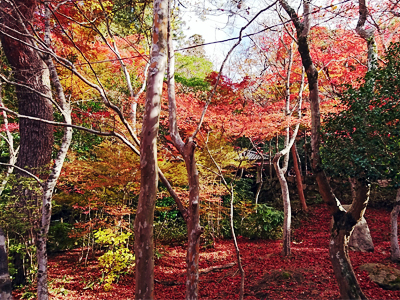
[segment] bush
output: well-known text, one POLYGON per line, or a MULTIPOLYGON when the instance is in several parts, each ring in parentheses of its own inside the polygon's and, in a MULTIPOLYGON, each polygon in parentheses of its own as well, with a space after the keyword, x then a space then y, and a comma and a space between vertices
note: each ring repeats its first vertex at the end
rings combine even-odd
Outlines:
MULTIPOLYGON (((284 215, 283 212, 277 210, 264 204, 260 204, 256 206, 253 204, 244 202, 237 205, 234 214, 234 227, 236 234, 245 237, 252 239, 280 239, 282 232, 282 228, 284 215)), ((222 230, 224 237, 231 237, 230 221, 228 216, 227 218, 223 220, 223 230, 222 230)))
POLYGON ((76 240, 69 237, 70 232, 72 231, 74 227, 72 224, 59 222, 60 221, 53 221, 49 229, 48 242, 47 248, 49 252, 57 252, 72 249, 75 245, 76 240))
POLYGON ((104 290, 109 292, 112 288, 112 283, 118 279, 120 275, 125 274, 131 270, 134 265, 135 257, 130 251, 127 246, 128 240, 132 233, 124 233, 118 230, 118 228, 108 228, 104 230, 100 229, 95 233, 96 242, 108 248, 108 250, 103 255, 99 257, 99 265, 103 273, 104 290))

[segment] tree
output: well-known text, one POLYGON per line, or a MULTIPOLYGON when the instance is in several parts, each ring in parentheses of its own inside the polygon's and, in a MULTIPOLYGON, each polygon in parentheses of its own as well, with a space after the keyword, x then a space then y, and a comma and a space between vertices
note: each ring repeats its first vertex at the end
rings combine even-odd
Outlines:
MULTIPOLYGON (((327 205, 333 218, 329 251, 334 271, 339 287, 342 299, 364 299, 366 298, 361 289, 355 275, 348 256, 348 240, 353 229, 356 224, 363 216, 369 197, 369 188, 367 184, 364 180, 359 180, 356 190, 356 196, 351 207, 348 212, 345 211, 331 190, 329 182, 322 167, 320 154, 319 150, 320 146, 320 125, 321 127, 318 81, 318 72, 315 67, 312 59, 310 55, 308 36, 310 25, 308 17, 302 22, 293 8, 284 0, 279 0, 280 4, 290 17, 296 29, 297 33, 298 50, 301 56, 302 62, 306 72, 309 86, 310 96, 312 121, 311 125, 312 169, 316 176, 317 183, 322 197, 327 205)), ((303 1, 304 15, 310 14, 310 0, 303 1)))
POLYGON ((158 179, 157 150, 157 140, 159 121, 160 107, 163 79, 166 66, 167 52, 167 31, 168 9, 168 0, 154 0, 153 8, 154 12, 152 47, 149 72, 147 83, 146 102, 143 123, 140 148, 141 161, 140 165, 141 171, 141 184, 139 200, 135 222, 135 251, 136 273, 136 288, 135 299, 152 299, 154 296, 154 258, 153 231, 154 211, 156 198, 158 179))
MULTIPOLYGON (((400 43, 390 45, 383 60, 384 64, 373 69, 367 74, 359 88, 350 88, 343 94, 340 105, 345 108, 338 114, 328 116, 324 129, 323 155, 325 168, 333 175, 342 178, 352 178, 372 182, 380 180, 386 180, 390 183, 390 187, 398 189, 400 181, 399 172, 399 162, 398 153, 400 152, 399 137, 400 100, 397 94, 400 87, 400 82, 398 78, 400 73, 400 65, 397 59, 400 53, 400 43)), ((391 238, 392 260, 396 261, 400 259, 398 247, 397 222, 399 196, 398 192, 391 216, 391 238)))
MULTIPOLYGON (((49 70, 40 54, 32 48, 34 43, 30 37, 35 19, 35 12, 39 4, 36 0, 29 1, 4 1, 0 3, 0 38, 4 52, 13 70, 15 79, 24 85, 16 85, 19 113, 25 115, 47 120, 53 120, 53 107, 51 101, 51 90, 49 76, 49 70)), ((19 124, 20 142, 20 149, 16 164, 21 168, 25 168, 37 175, 40 174, 43 178, 44 167, 50 163, 53 143, 53 125, 27 119, 22 119, 19 124)), ((26 206, 30 202, 35 203, 41 196, 33 191, 24 190, 21 186, 16 186, 14 192, 19 197, 19 201, 22 206, 26 206)), ((15 262, 18 271, 14 280, 14 284, 23 284, 26 280, 20 255, 16 253, 15 262)), ((17 171, 19 176, 26 177, 24 172, 17 171)), ((37 237, 30 235, 33 244, 37 237)), ((27 209, 26 215, 32 214, 27 209)))

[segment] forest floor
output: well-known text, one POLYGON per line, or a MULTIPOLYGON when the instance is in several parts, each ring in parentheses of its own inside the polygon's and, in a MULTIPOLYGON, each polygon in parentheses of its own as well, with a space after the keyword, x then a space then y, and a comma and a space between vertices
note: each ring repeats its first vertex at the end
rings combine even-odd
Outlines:
MULTIPOLYGON (((245 299, 339 299, 339 294, 328 254, 329 230, 330 219, 325 205, 310 206, 308 215, 292 233, 292 255, 289 259, 281 257, 282 241, 238 239, 245 275, 245 299)), ((49 259, 49 270, 51 299, 134 299, 135 284, 134 274, 126 275, 119 280, 108 293, 98 284, 102 272, 98 269, 96 259, 89 260, 87 267, 77 263, 81 252, 76 250, 56 255, 49 259)), ((239 294, 240 274, 236 265, 227 267, 237 259, 232 240, 218 240, 213 248, 201 250, 200 259, 200 273, 199 294, 201 299, 237 299, 239 294), (228 268, 210 271, 210 267, 222 265, 228 268)), ((398 268, 400 267, 390 261, 389 224, 389 211, 368 208, 365 216, 370 228, 375 247, 375 253, 350 252, 350 257, 358 279, 364 292, 369 299, 400 299, 400 291, 392 291, 384 290, 370 280, 366 272, 359 270, 359 266, 365 263, 380 263, 398 268)), ((163 245, 158 250, 163 256, 155 261, 155 299, 185 299, 185 261, 186 255, 185 246, 171 246, 163 245)), ((14 295, 20 300, 21 293, 14 295)))

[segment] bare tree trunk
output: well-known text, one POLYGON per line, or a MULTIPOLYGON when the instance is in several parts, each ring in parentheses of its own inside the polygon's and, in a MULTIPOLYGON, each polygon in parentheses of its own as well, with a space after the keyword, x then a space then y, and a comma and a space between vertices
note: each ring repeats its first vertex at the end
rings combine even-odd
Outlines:
POLYGON ((11 300, 12 298, 12 286, 11 281, 8 270, 8 260, 6 246, 6 238, 2 229, 1 227, 0 230, 0 299, 3 300, 11 300))
POLYGON ((152 51, 151 54, 150 67, 147 82, 146 100, 140 149, 141 185, 139 199, 135 221, 135 254, 136 270, 135 274, 136 282, 136 286, 135 299, 154 299, 154 260, 153 229, 154 213, 158 181, 157 148, 157 139, 159 124, 160 103, 161 99, 163 79, 166 65, 167 51, 167 34, 168 0, 154 0, 152 51))
POLYGON ((283 170, 279 166, 279 157, 276 161, 274 157, 274 165, 280 184, 281 188, 284 207, 284 211, 283 234, 283 247, 282 252, 283 256, 291 256, 291 208, 289 191, 287 182, 283 170))
POLYGON ((282 252, 285 257, 291 255, 291 208, 289 191, 287 182, 284 171, 279 165, 279 161, 282 156, 287 155, 292 147, 294 143, 299 128, 299 124, 297 124, 293 134, 292 138, 289 142, 286 148, 276 154, 273 160, 273 162, 281 187, 282 195, 284 207, 284 213, 283 236, 283 248, 282 252))
MULTIPOLYGON (((28 29, 33 22, 35 10, 40 6, 37 0, 16 0, 14 1, 0 1, 0 34, 1 42, 5 55, 15 74, 15 80, 27 86, 16 86, 19 113, 25 115, 47 120, 53 120, 53 107, 51 101, 51 89, 48 69, 42 58, 37 51, 32 48, 34 44, 29 37, 28 29), (32 91, 39 91, 40 95, 32 91)), ((19 119, 20 151, 16 162, 16 166, 30 171, 35 174, 45 178, 44 167, 50 163, 53 143, 53 126, 35 120, 19 119)), ((41 195, 33 189, 27 189, 21 185, 15 185, 13 193, 18 196, 20 205, 25 208, 28 202, 39 203, 41 195)), ((14 259, 16 271, 13 281, 16 285, 25 284, 26 276, 21 255, 16 253, 14 259)), ((32 223, 37 227, 36 220, 32 220, 32 209, 25 209, 25 213, 32 223)), ((17 169, 16 173, 21 177, 27 177, 25 173, 17 169)), ((28 237, 34 243, 34 233, 28 237)))
POLYGON ((174 54, 173 50, 171 28, 170 24, 171 12, 170 1, 169 4, 168 37, 168 90, 169 112, 169 132, 173 143, 176 148, 183 157, 186 167, 189 183, 189 205, 185 219, 187 224, 188 240, 186 263, 187 263, 186 296, 186 299, 198 299, 199 267, 199 254, 200 236, 203 230, 200 226, 200 208, 199 185, 199 175, 196 163, 195 154, 196 144, 191 136, 184 143, 179 133, 177 124, 176 105, 175 91, 174 70, 174 54))
POLYGON ((196 146, 193 140, 189 139, 185 144, 184 149, 184 158, 189 180, 189 202, 187 226, 188 234, 188 241, 187 256, 186 260, 187 266, 186 295, 186 299, 198 299, 198 287, 199 277, 198 273, 199 259, 199 254, 200 236, 203 230, 200 226, 200 210, 199 187, 199 176, 194 155, 196 146))
POLYGON ((398 215, 400 211, 400 188, 397 190, 396 201, 390 215, 391 219, 390 218, 391 226, 391 260, 396 262, 400 261, 400 254, 398 238, 398 215))
POLYGON ((304 194, 302 180, 301 172, 300 171, 296 153, 296 144, 294 143, 291 149, 292 155, 293 156, 294 168, 296 176, 296 183, 302 209, 303 211, 307 211, 307 207, 306 200, 304 194))
MULTIPOLYGON (((353 270, 348 254, 348 242, 355 225, 356 225, 358 221, 351 213, 352 209, 351 207, 349 212, 341 211, 333 216, 334 220, 331 231, 331 239, 329 245, 329 252, 334 272, 339 285, 340 293, 343 299, 367 299, 360 287, 353 270)), ((369 198, 370 189, 363 183, 358 183, 356 186, 356 196, 359 201, 364 201, 369 198)))
MULTIPOLYGON (((42 214, 39 229, 37 236, 37 256, 38 262, 37 285, 37 296, 39 300, 49 300, 48 289, 47 251, 47 246, 48 234, 51 220, 52 206, 52 199, 53 193, 62 169, 62 167, 72 140, 73 129, 70 127, 65 127, 61 145, 56 158, 43 188, 42 201, 42 214)), ((56 91, 59 105, 65 124, 72 124, 71 113, 71 108, 65 97, 62 85, 60 81, 54 64, 51 58, 47 57, 45 61, 50 72, 52 81, 56 91)), ((45 23, 46 27, 45 36, 45 41, 48 47, 50 47, 50 19, 51 13, 48 7, 46 7, 45 14, 45 23)))

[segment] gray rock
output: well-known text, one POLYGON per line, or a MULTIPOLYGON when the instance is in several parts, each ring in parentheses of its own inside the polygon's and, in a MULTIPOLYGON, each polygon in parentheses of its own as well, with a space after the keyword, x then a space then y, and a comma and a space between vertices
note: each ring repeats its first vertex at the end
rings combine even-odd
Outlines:
MULTIPOLYGON (((354 251, 369 252, 373 252, 374 250, 374 246, 370 232, 367 222, 364 217, 363 217, 360 222, 358 222, 353 231, 350 237, 349 244, 349 249, 354 251)), ((347 211, 350 207, 350 205, 343 205, 343 206, 347 211)))
POLYGON ((391 290, 400 290, 400 270, 392 267, 386 266, 382 264, 372 263, 368 263, 360 266, 359 270, 363 270, 367 272, 371 280, 378 284, 378 285, 384 289, 391 290))

